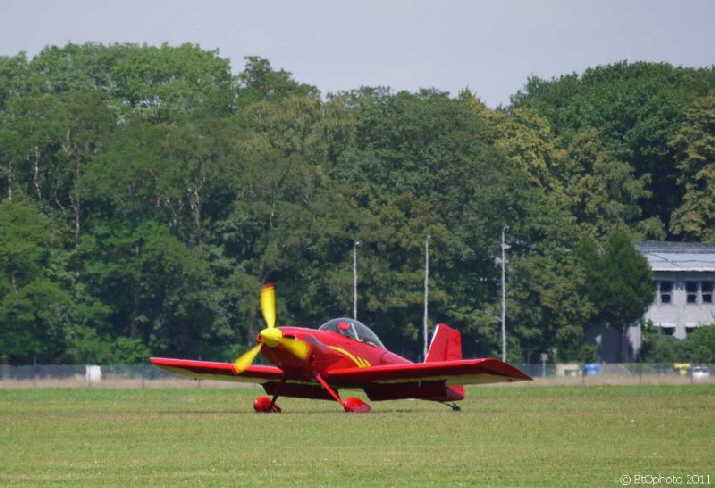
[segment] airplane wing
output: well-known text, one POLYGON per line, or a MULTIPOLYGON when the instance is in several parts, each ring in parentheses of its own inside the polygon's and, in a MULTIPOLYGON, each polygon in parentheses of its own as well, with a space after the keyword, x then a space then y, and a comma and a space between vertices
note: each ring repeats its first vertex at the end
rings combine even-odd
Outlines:
POLYGON ((275 366, 251 365, 243 373, 237 374, 234 363, 224 363, 166 358, 151 357, 150 361, 160 370, 196 380, 211 380, 230 381, 260 384, 266 393, 270 395, 280 392, 280 396, 289 397, 327 399, 332 399, 329 393, 316 381, 305 381, 290 379, 282 384, 283 371, 275 366))
MULTIPOLYGON (((322 375, 334 388, 361 389, 373 400, 384 400, 406 398, 417 398, 440 401, 463 399, 464 395, 460 385, 516 381, 530 381, 530 377, 511 365, 492 358, 461 360, 439 362, 383 365, 365 368, 344 368, 331 370, 322 375)), ((274 366, 253 365, 240 374, 235 371, 235 364, 153 357, 149 360, 161 370, 192 379, 233 381, 260 384, 269 395, 277 391, 283 375, 282 371, 274 366)), ((331 399, 327 391, 316 382, 289 381, 280 388, 280 396, 331 399)))
POLYGON ((482 358, 470 360, 459 360, 439 362, 383 365, 366 368, 347 368, 331 370, 323 376, 332 384, 344 387, 362 387, 375 383, 381 384, 400 383, 414 381, 445 381, 447 385, 461 385, 516 381, 531 381, 530 377, 515 367, 494 358, 482 358))
POLYGON ((515 367, 494 358, 483 358, 479 359, 421 363, 381 365, 367 368, 347 368, 332 370, 324 375, 328 382, 338 388, 362 388, 371 399, 376 400, 407 398, 442 399, 456 399, 455 394, 463 396, 460 385, 481 384, 500 382, 531 381, 530 377, 515 367))
POLYGON ((281 381, 283 374, 279 368, 272 366, 253 365, 241 374, 237 373, 233 363, 224 363, 166 358, 156 357, 151 357, 150 361, 160 370, 196 380, 213 380, 232 381, 263 384, 269 382, 281 381))

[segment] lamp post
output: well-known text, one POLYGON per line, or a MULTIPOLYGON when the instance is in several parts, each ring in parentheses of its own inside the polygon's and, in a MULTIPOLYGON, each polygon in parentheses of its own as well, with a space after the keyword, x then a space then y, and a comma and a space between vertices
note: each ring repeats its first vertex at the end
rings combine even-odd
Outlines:
POLYGON ((428 234, 425 241, 425 268, 424 291, 424 303, 423 326, 424 347, 423 354, 423 358, 426 360, 428 352, 428 346, 429 342, 428 333, 428 305, 429 283, 429 243, 431 236, 428 234))
POLYGON ((506 362, 506 250, 505 233, 507 226, 503 226, 502 231, 501 247, 502 253, 501 259, 502 269, 501 279, 502 305, 501 323, 502 331, 502 361, 506 362))
POLYGON ((357 248, 360 244, 361 241, 355 240, 353 250, 353 319, 357 320, 357 274, 357 248))

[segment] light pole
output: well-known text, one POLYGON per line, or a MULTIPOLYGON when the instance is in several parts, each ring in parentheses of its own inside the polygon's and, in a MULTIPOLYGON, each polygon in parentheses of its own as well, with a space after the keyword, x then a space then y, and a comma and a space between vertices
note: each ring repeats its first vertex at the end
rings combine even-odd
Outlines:
POLYGON ((428 333, 428 305, 429 283, 429 266, 430 262, 429 249, 430 234, 428 234, 425 241, 425 268, 424 291, 424 304, 423 327, 424 344, 423 357, 426 360, 428 352, 428 346, 429 342, 428 333))
POLYGON ((357 320, 357 279, 357 248, 360 244, 361 241, 355 240, 353 250, 353 316, 354 320, 357 320))
POLYGON ((502 303, 502 314, 501 318, 502 334, 502 361, 506 362, 506 251, 505 232, 508 226, 503 226, 502 231, 501 247, 502 253, 501 259, 502 269, 501 281, 502 303))

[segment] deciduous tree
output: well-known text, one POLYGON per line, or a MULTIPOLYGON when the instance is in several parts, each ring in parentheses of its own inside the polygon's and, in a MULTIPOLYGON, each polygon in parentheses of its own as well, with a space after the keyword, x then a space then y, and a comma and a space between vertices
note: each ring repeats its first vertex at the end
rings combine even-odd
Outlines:
POLYGON ((677 234, 701 241, 715 241, 715 90, 704 97, 696 100, 691 109, 687 112, 685 122, 670 143, 676 151, 679 171, 678 182, 685 192, 681 206, 676 209, 671 220, 671 231, 677 234))

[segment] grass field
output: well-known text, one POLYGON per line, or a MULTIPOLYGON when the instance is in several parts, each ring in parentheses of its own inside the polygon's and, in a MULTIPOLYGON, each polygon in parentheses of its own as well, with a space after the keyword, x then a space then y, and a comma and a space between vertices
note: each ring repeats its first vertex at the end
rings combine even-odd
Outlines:
POLYGON ((262 392, 256 389, 93 390, 89 389, 0 390, 0 486, 64 487, 131 486, 173 487, 178 486, 344 486, 620 486, 621 475, 682 476, 705 475, 715 487, 715 385, 647 386, 538 386, 469 388, 460 414, 442 405, 419 401, 375 402, 371 415, 345 415, 334 402, 282 398, 283 415, 259 415, 252 413, 252 400, 262 392))

